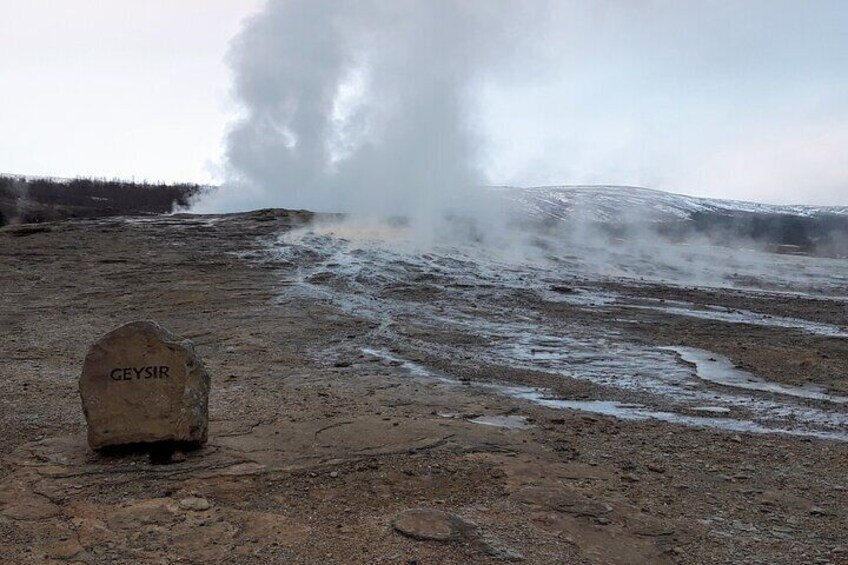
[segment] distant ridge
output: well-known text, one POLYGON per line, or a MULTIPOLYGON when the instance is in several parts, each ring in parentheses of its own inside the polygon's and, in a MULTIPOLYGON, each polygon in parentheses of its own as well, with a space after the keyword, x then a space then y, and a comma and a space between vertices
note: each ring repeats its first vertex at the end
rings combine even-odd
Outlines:
POLYGON ((655 222, 665 222, 692 219, 694 215, 706 213, 731 215, 741 213, 814 217, 824 215, 848 216, 848 206, 778 205, 681 195, 642 187, 600 185, 576 185, 572 186, 543 186, 526 188, 502 186, 492 188, 507 198, 520 203, 525 210, 537 214, 558 219, 580 219, 602 223, 631 222, 639 218, 655 222))
POLYGON ((694 236, 704 237, 715 244, 733 246, 754 244, 781 253, 813 254, 848 259, 848 206, 775 205, 687 196, 639 187, 617 186, 543 186, 526 188, 510 187, 491 187, 501 196, 531 217, 543 222, 567 225, 585 224, 593 225, 613 236, 627 239, 643 235, 646 230, 674 241, 688 241, 694 236))

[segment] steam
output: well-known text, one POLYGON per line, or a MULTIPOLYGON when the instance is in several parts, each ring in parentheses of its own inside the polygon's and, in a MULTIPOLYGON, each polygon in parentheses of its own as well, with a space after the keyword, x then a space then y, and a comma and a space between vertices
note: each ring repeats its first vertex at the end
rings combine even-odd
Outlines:
MULTIPOLYGON (((226 184, 194 211, 212 212, 277 207, 352 214, 344 233, 405 237, 428 244, 436 239, 464 245, 481 243, 501 256, 517 260, 560 257, 584 249, 586 262, 614 265, 620 262, 612 245, 628 254, 656 257, 660 241, 641 210, 623 211, 619 220, 628 226, 625 246, 605 229, 574 217, 548 226, 515 218, 503 193, 482 187, 491 184, 526 184, 530 180, 642 183, 678 191, 695 182, 678 154, 688 138, 697 144, 682 152, 738 179, 763 159, 747 159, 756 143, 733 153, 741 164, 737 168, 714 166, 711 148, 697 146, 701 137, 725 148, 727 135, 738 129, 735 116, 730 131, 720 119, 715 127, 680 117, 706 118, 719 106, 738 102, 676 96, 669 106, 669 92, 701 92, 701 74, 688 72, 692 65, 714 70, 720 87, 735 84, 743 69, 727 53, 728 37, 747 36, 748 26, 724 30, 724 18, 713 15, 703 27, 699 18, 712 9, 651 2, 637 8, 618 0, 600 0, 596 3, 501 0, 269 0, 234 39, 229 56, 235 96, 244 111, 226 139, 226 184), (543 159, 534 157, 534 144, 543 146, 543 159), (645 62, 650 62, 651 80, 644 80, 645 62), (692 45, 689 31, 702 39, 692 45), (682 179, 669 186, 668 177, 682 179)), ((668 260, 688 272, 696 260, 672 251, 668 260)), ((768 38, 759 34, 756 45, 768 46, 768 38)), ((741 11, 759 14, 762 4, 741 11)), ((737 246, 753 247, 751 242, 736 241, 737 246)))
POLYGON ((364 0, 353 3, 324 0, 270 0, 236 38, 230 56, 236 95, 244 107, 244 116, 227 137, 227 152, 230 180, 208 207, 228 210, 267 207, 305 208, 315 211, 348 212, 367 217, 405 216, 419 229, 432 230, 445 214, 480 213, 484 176, 478 167, 480 142, 474 120, 473 98, 486 79, 485 71, 497 60, 504 58, 516 5, 499 0, 364 0))

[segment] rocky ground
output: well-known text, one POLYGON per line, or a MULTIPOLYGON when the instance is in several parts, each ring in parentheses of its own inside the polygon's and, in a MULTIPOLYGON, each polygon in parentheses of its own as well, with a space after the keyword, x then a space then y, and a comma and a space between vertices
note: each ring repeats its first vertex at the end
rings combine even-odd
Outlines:
MULTIPOLYGON (((502 385, 544 388, 552 399, 644 401, 645 392, 614 390, 601 382, 508 363, 486 352, 501 346, 491 336, 422 315, 433 310, 453 319, 468 313, 494 326, 513 313, 533 324, 567 325, 587 334, 602 326, 633 346, 689 346, 717 352, 760 378, 787 386, 815 384, 834 397, 847 393, 848 339, 792 329, 672 315, 654 307, 663 300, 738 309, 838 326, 846 321, 846 302, 792 296, 754 296, 728 291, 620 282, 563 281, 553 294, 626 293, 628 299, 593 310, 518 288, 500 289, 442 280, 431 272, 379 285, 366 279, 367 292, 349 286, 367 276, 338 277, 344 267, 302 245, 298 257, 268 251, 268 243, 310 219, 308 213, 269 211, 217 218, 181 216, 144 220, 107 219, 11 227, 0 229, 0 563, 481 563, 519 560, 528 563, 848 563, 848 443, 838 439, 727 430, 646 419, 623 420, 594 412, 565 409, 503 393, 502 385), (195 452, 177 453, 170 464, 153 464, 144 453, 100 454, 89 451, 76 383, 88 345, 121 323, 151 318, 195 343, 212 376, 210 443, 195 452)), ((844 434, 845 404, 802 398, 800 406, 835 416, 829 431, 844 434)), ((657 410, 687 410, 653 399, 657 410)))

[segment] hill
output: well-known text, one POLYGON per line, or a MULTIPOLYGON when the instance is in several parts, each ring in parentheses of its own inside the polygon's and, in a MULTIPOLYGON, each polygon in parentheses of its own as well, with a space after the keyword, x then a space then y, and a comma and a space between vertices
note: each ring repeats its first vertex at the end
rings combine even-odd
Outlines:
POLYGON ((617 236, 627 237, 647 230, 679 241, 701 234, 717 243, 752 242, 776 251, 802 253, 841 257, 848 256, 848 206, 829 207, 794 205, 777 205, 693 197, 644 188, 623 186, 547 186, 529 188, 497 187, 493 189, 535 218, 548 222, 564 222, 594 225, 617 236))

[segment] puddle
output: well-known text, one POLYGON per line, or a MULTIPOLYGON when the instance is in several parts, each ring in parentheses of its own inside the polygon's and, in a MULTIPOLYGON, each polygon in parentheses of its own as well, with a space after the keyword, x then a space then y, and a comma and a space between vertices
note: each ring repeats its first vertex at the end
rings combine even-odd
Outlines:
POLYGON ((527 417, 518 415, 508 415, 506 416, 481 416, 468 420, 469 422, 482 425, 511 429, 527 429, 533 426, 527 422, 527 417))
POLYGON ((460 382, 446 377, 441 377, 421 365, 408 360, 402 359, 385 351, 366 348, 362 348, 362 353, 381 359, 389 364, 389 366, 393 366, 401 368, 414 376, 434 379, 445 383, 454 384, 458 384, 460 382))
POLYGON ((842 441, 848 441, 848 433, 835 431, 805 430, 767 427, 752 421, 732 418, 714 418, 695 416, 691 416, 665 411, 655 411, 641 405, 633 404, 624 404, 613 401, 591 401, 547 400, 543 404, 550 407, 576 410, 614 417, 619 419, 636 421, 655 420, 694 427, 709 428, 742 433, 769 434, 782 434, 842 441))
POLYGON ((730 409, 726 407, 712 406, 698 406, 689 408, 691 411, 707 413, 725 414, 730 412, 730 409))
MULTIPOLYGON (((462 386, 491 391, 504 396, 525 401, 548 408, 574 410, 614 417, 618 419, 635 421, 654 420, 694 427, 717 429, 730 432, 764 434, 781 434, 841 441, 848 441, 848 432, 833 430, 812 430, 793 428, 766 426, 751 420, 744 419, 694 416, 661 410, 656 410, 641 404, 625 403, 609 400, 571 400, 554 398, 549 391, 537 388, 476 382, 469 384, 465 384, 456 379, 439 375, 418 364, 408 361, 395 366, 401 367, 414 376, 433 379, 445 384, 462 386)), ((526 426, 526 418, 522 416, 495 416, 493 417, 480 417, 469 421, 483 425, 510 427, 509 423, 516 423, 520 419, 526 426)), ((729 408, 716 406, 697 406, 685 409, 716 414, 730 412, 729 408)), ((372 349, 361 350, 376 357, 398 362, 398 358, 386 352, 372 349)))
POLYGON ((837 403, 843 403, 848 402, 848 398, 833 396, 824 392, 822 388, 813 386, 798 387, 783 385, 767 381, 745 371, 739 369, 727 358, 708 351, 689 347, 663 347, 659 349, 676 352, 684 361, 696 365, 696 373, 698 377, 706 381, 726 386, 758 391, 837 403))
POLYGON ((694 304, 689 307, 665 306, 625 305, 629 308, 658 311, 673 315, 728 323, 752 325, 764 327, 775 327, 799 330, 806 333, 825 337, 848 338, 848 331, 838 326, 794 318, 767 315, 743 310, 734 310, 713 306, 703 309, 697 309, 694 304))
POLYGON ((570 289, 567 291, 557 289, 555 284, 549 289, 544 289, 539 293, 542 298, 549 302, 568 303, 566 304, 583 307, 599 307, 608 306, 614 304, 619 300, 619 296, 615 293, 594 291, 586 289, 570 289))

